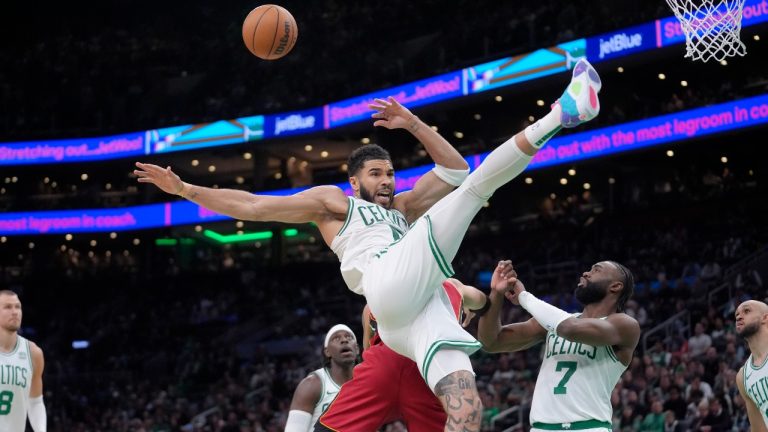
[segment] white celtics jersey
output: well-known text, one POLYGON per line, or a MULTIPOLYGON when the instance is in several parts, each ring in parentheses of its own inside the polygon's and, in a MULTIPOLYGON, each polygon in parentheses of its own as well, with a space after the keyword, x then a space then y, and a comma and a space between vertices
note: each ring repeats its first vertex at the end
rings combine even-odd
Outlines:
POLYGON ((26 429, 27 414, 29 403, 29 396, 33 373, 31 353, 28 340, 18 335, 16 345, 12 352, 6 353, 0 352, 0 431, 15 432, 22 432, 26 429))
POLYGON ((743 370, 744 387, 746 392, 758 408, 761 414, 766 426, 768 426, 768 367, 765 366, 766 362, 765 360, 759 367, 755 367, 752 362, 752 355, 750 355, 745 364, 743 370))
POLYGON ((358 294, 363 294, 361 283, 363 272, 371 256, 379 252, 401 238, 409 230, 409 225, 402 213, 394 209, 386 209, 377 204, 353 197, 349 197, 349 207, 344 224, 332 242, 331 247, 338 257, 341 263, 341 273, 350 290, 358 294))
POLYGON ((322 385, 322 390, 320 398, 316 404, 310 424, 314 426, 317 422, 319 418, 328 408, 340 390, 340 387, 332 378, 329 371, 325 368, 322 368, 311 372, 320 378, 322 385))
POLYGON ((536 423, 551 424, 568 424, 576 422, 607 422, 609 430, 612 418, 611 393, 626 368, 618 359, 610 346, 596 347, 567 340, 550 331, 546 336, 544 357, 535 387, 530 415, 532 426, 537 429, 536 423))

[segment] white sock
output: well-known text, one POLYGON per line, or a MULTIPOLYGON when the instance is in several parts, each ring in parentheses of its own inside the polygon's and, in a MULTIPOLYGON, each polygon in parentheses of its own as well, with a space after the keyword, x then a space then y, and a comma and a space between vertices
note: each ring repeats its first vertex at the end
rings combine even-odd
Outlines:
POLYGON ((549 113, 524 130, 524 134, 526 138, 533 147, 539 149, 553 136, 563 127, 560 122, 560 118, 562 110, 559 104, 556 104, 549 113))

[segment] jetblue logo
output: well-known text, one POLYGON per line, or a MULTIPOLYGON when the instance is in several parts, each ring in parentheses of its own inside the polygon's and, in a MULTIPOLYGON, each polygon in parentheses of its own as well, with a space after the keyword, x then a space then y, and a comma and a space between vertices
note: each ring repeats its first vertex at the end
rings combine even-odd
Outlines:
POLYGON ((312 115, 308 116, 303 116, 299 114, 295 114, 284 118, 277 117, 275 121, 274 135, 279 135, 283 132, 301 130, 314 128, 316 121, 316 117, 312 115))
POLYGON ((643 42, 643 35, 640 33, 631 34, 619 33, 606 40, 600 38, 599 43, 600 50, 599 57, 601 59, 612 54, 618 53, 630 49, 640 47, 643 42))

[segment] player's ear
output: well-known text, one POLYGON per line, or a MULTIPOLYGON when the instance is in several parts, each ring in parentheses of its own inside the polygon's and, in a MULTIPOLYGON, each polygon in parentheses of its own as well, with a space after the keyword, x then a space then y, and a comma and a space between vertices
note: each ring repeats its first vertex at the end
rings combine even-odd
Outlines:
POLYGON ((624 285, 623 282, 618 281, 614 281, 609 287, 610 292, 615 293, 620 293, 623 289, 624 285))
POLYGON ((358 193, 360 189, 360 184, 359 179, 355 176, 350 176, 349 178, 349 182, 352 188, 355 193, 358 193))
POLYGON ((326 348, 323 348, 323 353, 324 357, 329 358, 331 357, 331 355, 328 347, 324 347, 326 348))

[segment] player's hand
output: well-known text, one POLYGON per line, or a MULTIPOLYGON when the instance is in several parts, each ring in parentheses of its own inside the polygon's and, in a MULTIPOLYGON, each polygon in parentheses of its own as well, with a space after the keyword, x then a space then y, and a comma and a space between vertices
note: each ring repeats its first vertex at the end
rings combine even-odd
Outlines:
POLYGON ((172 172, 171 167, 169 166, 165 168, 152 164, 147 164, 139 162, 136 162, 137 169, 133 172, 138 178, 138 182, 145 183, 151 183, 153 184, 165 192, 171 194, 177 194, 181 192, 183 184, 179 176, 172 172))
POLYGON ((473 311, 466 307, 465 308, 464 306, 463 311, 464 318, 461 324, 465 329, 468 325, 469 325, 471 321, 475 316, 476 315, 473 311))
POLYGON ((412 129, 415 122, 419 120, 409 110, 396 101, 395 98, 390 96, 387 100, 379 99, 375 99, 373 104, 369 104, 369 108, 377 111, 371 117, 375 119, 374 126, 382 126, 388 129, 395 129, 399 128, 412 129))
POLYGON ((503 295, 510 289, 510 279, 518 277, 510 260, 504 260, 499 262, 492 275, 490 287, 491 286, 492 291, 503 295))
POLYGON ((516 305, 520 305, 518 297, 519 297, 520 293, 526 291, 524 284, 515 277, 510 279, 510 289, 505 293, 505 297, 511 302, 516 305))

